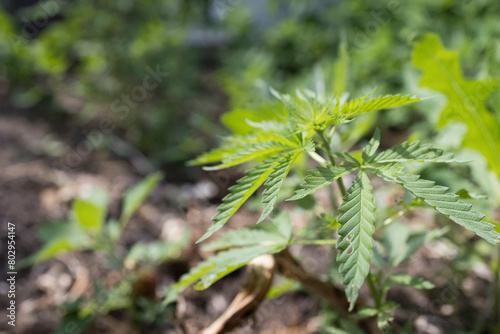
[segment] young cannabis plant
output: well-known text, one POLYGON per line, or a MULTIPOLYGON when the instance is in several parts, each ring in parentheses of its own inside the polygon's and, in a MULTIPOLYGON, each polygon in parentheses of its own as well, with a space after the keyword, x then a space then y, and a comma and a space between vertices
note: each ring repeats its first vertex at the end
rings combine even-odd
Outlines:
MULTIPOLYGON (((206 240, 222 227, 243 204, 261 185, 265 186, 262 196, 263 211, 257 223, 266 219, 275 207, 282 186, 293 164, 307 154, 322 165, 308 172, 303 184, 289 200, 298 200, 336 181, 342 194, 343 202, 339 208, 340 214, 337 218, 339 238, 336 243, 342 283, 346 286, 346 294, 352 310, 357 299, 359 290, 369 273, 373 254, 372 250, 376 219, 374 198, 370 177, 375 176, 400 185, 432 208, 491 243, 499 243, 500 235, 494 230, 494 226, 483 219, 484 215, 471 209, 471 205, 460 201, 458 195, 448 192, 448 188, 404 171, 404 163, 411 162, 436 163, 450 163, 455 161, 452 154, 419 142, 404 143, 378 153, 380 135, 377 130, 374 136, 358 155, 335 151, 331 146, 332 136, 337 128, 360 114, 381 109, 398 107, 419 101, 415 96, 388 95, 370 99, 371 94, 348 101, 343 97, 324 97, 310 91, 298 91, 294 96, 271 92, 282 104, 271 111, 267 108, 253 112, 245 112, 246 121, 244 125, 239 124, 240 133, 224 138, 221 147, 194 159, 193 164, 221 163, 204 169, 217 170, 255 160, 255 165, 233 186, 229 188, 230 193, 224 199, 213 219, 214 223, 198 241, 206 240), (358 172, 351 186, 346 190, 341 178, 353 172, 358 172), (316 149, 322 149, 325 159, 317 153, 316 149)), ((228 249, 205 261, 184 276, 174 287, 178 291, 198 281, 197 288, 204 288, 259 255, 277 253, 293 242, 291 224, 282 214, 260 228, 242 229, 230 232, 205 247, 211 250, 228 249)))

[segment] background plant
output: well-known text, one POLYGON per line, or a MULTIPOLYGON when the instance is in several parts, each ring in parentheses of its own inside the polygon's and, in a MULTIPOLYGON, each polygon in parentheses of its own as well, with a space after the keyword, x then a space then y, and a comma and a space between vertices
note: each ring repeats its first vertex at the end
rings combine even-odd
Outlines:
POLYGON ((91 298, 80 297, 75 300, 69 300, 63 306, 67 314, 56 332, 64 333, 67 324, 77 325, 79 331, 87 330, 97 318, 115 310, 127 310, 135 321, 144 324, 163 324, 165 317, 171 319, 173 315, 171 307, 161 307, 149 294, 145 295, 145 291, 155 291, 157 283, 152 279, 157 266, 167 261, 180 258, 183 249, 190 239, 189 230, 185 231, 176 241, 170 242, 153 241, 136 243, 125 253, 118 244, 125 227, 130 218, 163 177, 159 172, 151 175, 143 181, 127 190, 123 197, 121 217, 107 220, 108 194, 100 190, 94 190, 89 197, 74 200, 68 220, 56 222, 46 222, 39 227, 39 237, 44 243, 39 252, 19 262, 19 268, 39 263, 72 251, 89 251, 106 254, 106 262, 102 265, 103 276, 93 280, 94 290, 91 298), (121 274, 120 281, 110 286, 105 285, 104 272, 117 269, 121 274))

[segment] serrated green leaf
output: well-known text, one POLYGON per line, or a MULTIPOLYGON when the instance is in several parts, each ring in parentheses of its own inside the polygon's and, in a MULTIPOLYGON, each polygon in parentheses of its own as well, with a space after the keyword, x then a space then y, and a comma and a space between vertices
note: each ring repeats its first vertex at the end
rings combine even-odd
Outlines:
POLYGON ((196 284, 195 289, 205 289, 221 278, 225 276, 246 264, 253 259, 261 255, 268 254, 273 254, 282 251, 289 243, 291 236, 291 230, 292 226, 289 217, 285 212, 276 217, 272 222, 268 222, 248 229, 242 229, 224 234, 216 241, 204 247, 205 250, 211 250, 222 249, 228 247, 235 247, 228 250, 220 252, 197 265, 181 278, 170 290, 167 297, 166 302, 172 301, 177 294, 192 284, 196 284))
POLYGON ((339 102, 339 98, 326 98, 315 92, 297 90, 296 94, 293 96, 286 94, 282 94, 272 89, 272 94, 282 102, 289 115, 289 124, 296 128, 296 133, 313 130, 323 130, 328 126, 334 124, 337 117, 331 114, 331 112, 339 102))
POLYGON ((207 231, 197 242, 198 243, 208 238, 222 227, 229 219, 241 206, 265 181, 273 170, 274 166, 278 163, 280 156, 276 156, 267 159, 247 172, 245 176, 238 180, 236 185, 229 188, 230 193, 222 199, 223 203, 217 208, 219 212, 212 218, 214 223, 209 227, 207 231))
POLYGON ((268 224, 263 224, 250 229, 245 229, 233 230, 223 234, 217 240, 201 246, 201 251, 214 251, 226 249, 234 247, 239 247, 253 245, 257 245, 269 241, 278 243, 283 241, 284 237, 278 234, 269 233, 266 229, 258 228, 259 227, 268 224))
POLYGON ((412 142, 414 143, 405 142, 380 153, 369 162, 380 163, 411 162, 413 161, 418 162, 425 162, 442 163, 455 162, 454 155, 453 153, 447 153, 440 149, 433 148, 432 145, 419 143, 419 141, 412 142))
POLYGON ((372 250, 375 216, 375 211, 374 198, 369 178, 362 170, 358 175, 344 197, 344 201, 339 208, 341 214, 338 220, 341 225, 338 230, 340 236, 337 245, 340 252, 336 258, 340 263, 339 270, 342 276, 342 282, 346 287, 346 294, 350 304, 350 310, 352 310, 358 296, 358 292, 370 270, 370 264, 373 254, 372 250))
POLYGON ((270 222, 268 222, 247 228, 229 231, 223 234, 216 240, 201 246, 202 251, 215 251, 235 247, 242 247, 246 246, 272 243, 275 244, 289 243, 292 235, 292 226, 288 216, 284 211, 278 215, 270 222))
POLYGON ((494 225, 483 220, 484 214, 471 210, 472 205, 459 201, 458 195, 447 192, 448 187, 440 186, 436 186, 434 181, 422 179, 417 175, 405 175, 401 173, 397 177, 387 176, 379 170, 376 174, 389 181, 395 182, 400 184, 418 198, 422 198, 425 202, 439 212, 445 215, 458 224, 472 231, 494 245, 500 241, 500 234, 494 230, 494 225))
POLYGON ((384 179, 388 181, 395 182, 397 181, 398 176, 402 173, 404 168, 401 164, 397 163, 390 163, 380 166, 367 166, 366 169, 376 174, 384 179))
POLYGON ((302 149, 307 152, 314 152, 315 150, 315 144, 312 138, 306 138, 301 145, 302 149))
POLYGON ((235 155, 243 156, 249 154, 249 149, 254 151, 257 149, 256 144, 262 146, 270 142, 277 146, 296 148, 300 147, 299 142, 294 139, 296 138, 289 138, 290 134, 288 130, 283 133, 264 131, 259 130, 255 132, 243 135, 236 135, 224 137, 221 146, 206 153, 193 160, 189 161, 187 165, 198 165, 222 161, 230 161, 235 158, 235 155))
POLYGON ((188 161, 188 165, 192 166, 195 165, 199 165, 211 163, 221 161, 230 157, 235 154, 238 148, 236 145, 231 147, 221 147, 210 151, 201 155, 195 159, 188 161))
POLYGON ((458 52, 448 50, 443 47, 438 36, 434 34, 427 34, 415 47, 413 53, 413 65, 424 71, 420 83, 420 87, 426 87, 440 92, 447 97, 448 103, 441 113, 437 128, 440 129, 451 122, 463 122, 468 129, 463 141, 463 146, 478 150, 487 159, 489 167, 500 177, 500 164, 497 156, 500 151, 500 121, 489 112, 485 104, 487 96, 499 86, 497 80, 466 80, 462 74, 458 52))
POLYGON ((367 98, 376 90, 374 89, 371 93, 359 98, 350 101, 342 105, 338 110, 334 110, 333 115, 340 115, 344 118, 347 119, 360 114, 372 111, 383 109, 398 107, 413 103, 420 101, 420 99, 412 96, 390 95, 381 96, 376 98, 367 100, 367 98))
POLYGON ((235 248, 221 252, 201 263, 195 268, 181 278, 174 288, 183 288, 199 281, 195 286, 196 289, 205 289, 221 278, 241 267, 253 259, 261 255, 268 254, 273 254, 279 252, 287 246, 283 244, 271 244, 265 245, 261 244, 240 248, 235 248))
POLYGON ((300 199, 315 192, 316 191, 330 184, 334 181, 344 176, 349 174, 358 168, 355 166, 332 166, 330 165, 326 167, 319 167, 315 170, 309 170, 309 174, 305 178, 305 182, 302 186, 302 188, 297 190, 295 195, 286 201, 291 201, 300 199))
POLYGON ((459 196, 454 194, 447 193, 448 187, 436 186, 434 182, 422 179, 418 176, 408 175, 401 175, 398 179, 402 185, 416 196, 424 199, 425 202, 433 207, 441 213, 447 216, 452 220, 462 226, 476 233, 490 243, 495 244, 500 241, 500 234, 494 231, 494 225, 483 220, 484 214, 471 210, 472 205, 459 201, 459 196))
POLYGON ((203 169, 209 171, 214 170, 218 170, 238 165, 255 159, 264 158, 270 155, 274 155, 281 151, 293 149, 294 147, 278 142, 272 141, 268 141, 266 142, 260 142, 248 144, 242 148, 235 151, 232 155, 228 157, 223 159, 221 164, 214 166, 203 167, 203 169))
POLYGON ((158 172, 150 175, 144 180, 139 183, 126 191, 123 200, 123 208, 120 220, 121 223, 124 224, 140 206, 147 197, 154 189, 163 177, 162 173, 158 172))
POLYGON ((262 222, 272 211, 278 198, 278 196, 284 181, 292 165, 294 160, 297 156, 299 152, 293 152, 295 153, 286 154, 282 156, 264 184, 266 188, 263 193, 263 197, 262 202, 265 206, 264 207, 261 215, 257 222, 258 223, 262 222))

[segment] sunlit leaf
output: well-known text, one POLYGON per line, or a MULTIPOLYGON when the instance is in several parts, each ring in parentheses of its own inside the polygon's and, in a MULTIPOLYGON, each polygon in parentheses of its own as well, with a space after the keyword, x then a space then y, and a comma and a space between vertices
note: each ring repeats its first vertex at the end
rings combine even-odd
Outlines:
POLYGON ((350 310, 352 310, 358 297, 358 292, 370 270, 370 264, 373 254, 372 250, 375 216, 375 211, 374 198, 370 181, 367 175, 361 171, 356 178, 344 197, 344 201, 339 208, 341 214, 338 219, 341 226, 337 229, 340 236, 337 245, 340 252, 337 257, 340 264, 339 270, 342 276, 342 282, 346 287, 346 294, 350 304, 350 310))
POLYGON ((462 74, 458 52, 448 50, 443 47, 438 36, 434 34, 427 34, 415 47, 413 53, 413 65, 424 71, 419 86, 439 91, 447 97, 448 103, 441 113, 437 127, 439 129, 452 122, 463 122, 467 127, 467 132, 463 141, 463 146, 478 150, 487 159, 489 167, 500 177, 500 165, 498 157, 500 150, 500 121, 487 108, 485 102, 488 95, 500 86, 498 80, 466 80, 462 74))
POLYGON ((127 221, 132 215, 140 206, 147 197, 154 189, 164 176, 160 173, 156 173, 149 176, 138 184, 127 190, 124 196, 123 201, 123 207, 122 214, 120 220, 123 223, 127 221))

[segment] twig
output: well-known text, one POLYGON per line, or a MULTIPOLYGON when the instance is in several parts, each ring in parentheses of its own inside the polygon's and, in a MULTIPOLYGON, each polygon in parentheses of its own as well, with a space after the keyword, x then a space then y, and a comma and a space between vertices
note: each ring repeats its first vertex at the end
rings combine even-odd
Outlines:
POLYGON ((220 317, 207 328, 200 332, 200 334, 220 334, 225 333, 241 325, 244 320, 256 310, 265 298, 267 293, 271 286, 276 268, 276 261, 272 255, 262 255, 252 260, 248 265, 249 275, 248 280, 243 289, 234 299, 230 305, 220 317))
MULTIPOLYGON (((349 316, 349 303, 343 290, 336 287, 331 282, 323 281, 317 277, 305 271, 293 256, 292 256, 287 249, 275 255, 277 265, 277 269, 279 273, 288 278, 299 282, 309 291, 324 299, 343 316, 349 316)), ((380 333, 374 317, 365 318, 357 320, 355 319, 351 320, 354 322, 368 333, 380 333)), ((354 310, 358 309, 364 305, 363 301, 358 298, 354 310)))

